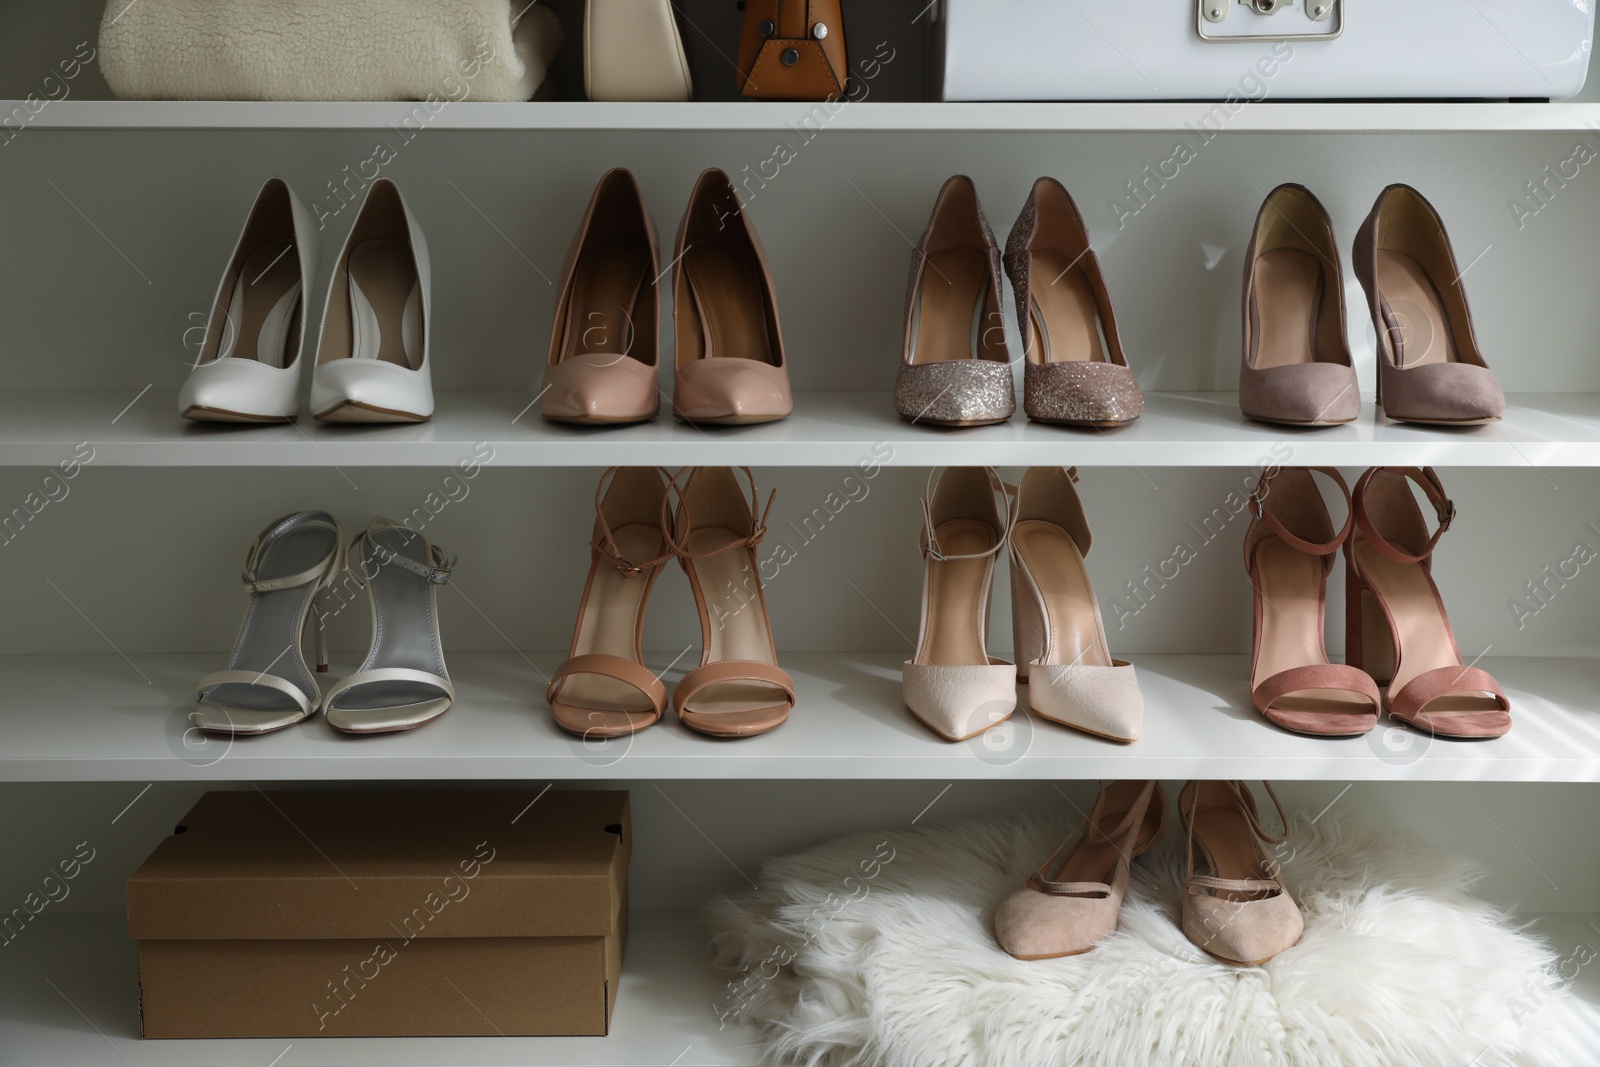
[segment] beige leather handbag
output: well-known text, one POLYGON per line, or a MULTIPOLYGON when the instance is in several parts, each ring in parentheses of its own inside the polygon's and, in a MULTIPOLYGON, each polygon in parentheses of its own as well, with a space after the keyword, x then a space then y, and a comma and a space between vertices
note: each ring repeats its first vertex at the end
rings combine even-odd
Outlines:
POLYGON ((585 20, 585 76, 587 97, 592 101, 689 101, 693 94, 691 76, 670 0, 587 0, 585 20))

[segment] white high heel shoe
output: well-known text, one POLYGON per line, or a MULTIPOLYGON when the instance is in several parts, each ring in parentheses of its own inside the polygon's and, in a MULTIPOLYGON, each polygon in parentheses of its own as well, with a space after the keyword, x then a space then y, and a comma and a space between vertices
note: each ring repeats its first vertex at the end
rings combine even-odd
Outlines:
POLYGON ((288 515, 272 523, 258 536, 247 558, 242 580, 250 592, 250 604, 226 668, 200 679, 196 707, 189 719, 202 730, 240 735, 264 734, 298 723, 314 714, 320 702, 320 690, 300 648, 305 629, 314 629, 318 672, 328 670, 328 658, 321 616, 325 613, 326 590, 345 568, 344 541, 338 521, 328 512, 312 511, 288 515))
POLYGON ((437 588, 449 580, 453 561, 421 535, 389 519, 375 518, 351 546, 351 566, 368 593, 374 641, 360 669, 331 687, 322 704, 328 724, 347 733, 384 733, 413 729, 443 715, 452 705, 455 693, 446 669, 438 625, 437 588))
POLYGON ((394 183, 381 178, 370 185, 351 232, 336 263, 329 290, 312 380, 311 401, 314 418, 322 422, 357 423, 421 422, 431 418, 434 405, 429 366, 431 291, 429 259, 425 238, 394 183))
POLYGON ((179 412, 187 420, 244 423, 293 422, 298 415, 300 358, 305 345, 304 292, 317 271, 319 243, 310 213, 282 179, 272 177, 260 190, 218 287, 199 356, 179 394, 179 412))

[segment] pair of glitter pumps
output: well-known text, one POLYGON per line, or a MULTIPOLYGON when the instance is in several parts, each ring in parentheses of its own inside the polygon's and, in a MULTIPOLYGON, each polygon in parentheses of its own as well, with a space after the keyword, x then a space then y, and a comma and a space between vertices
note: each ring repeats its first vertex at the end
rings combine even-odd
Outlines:
POLYGON ((914 423, 951 427, 989 425, 1009 420, 1016 406, 1000 284, 1002 259, 1015 295, 1024 356, 1024 409, 1033 421, 1071 426, 1112 427, 1132 422, 1144 411, 1144 399, 1126 360, 1112 305, 1081 214, 1062 183, 1046 176, 1037 180, 1013 228, 1002 258, 970 177, 958 174, 943 184, 928 226, 912 255, 905 319, 905 342, 893 399, 900 416, 914 423))

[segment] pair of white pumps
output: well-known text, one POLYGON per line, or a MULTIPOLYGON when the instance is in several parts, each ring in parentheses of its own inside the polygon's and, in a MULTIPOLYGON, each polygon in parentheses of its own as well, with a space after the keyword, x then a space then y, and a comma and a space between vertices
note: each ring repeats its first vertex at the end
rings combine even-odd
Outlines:
MULTIPOLYGON (((408 423, 429 420, 434 404, 429 367, 430 269, 425 238, 394 183, 381 178, 371 184, 332 273, 312 374, 311 407, 314 419, 329 423, 408 423)), ((249 424, 292 423, 299 415, 302 355, 306 346, 305 292, 318 273, 319 245, 316 223, 283 179, 272 178, 261 189, 216 293, 200 354, 178 397, 180 414, 189 420, 249 424)))
POLYGON ((269 733, 297 724, 322 710, 330 725, 346 733, 367 734, 406 731, 438 718, 452 706, 455 693, 445 665, 438 623, 437 589, 449 579, 454 562, 419 533, 388 519, 376 518, 347 548, 339 522, 325 510, 291 514, 273 522, 258 536, 247 557, 242 580, 250 592, 250 604, 226 667, 201 679, 191 721, 203 731, 244 736, 269 733), (315 632, 316 674, 329 670, 325 623, 365 592, 374 638, 362 667, 322 692, 300 646, 306 629, 315 632))

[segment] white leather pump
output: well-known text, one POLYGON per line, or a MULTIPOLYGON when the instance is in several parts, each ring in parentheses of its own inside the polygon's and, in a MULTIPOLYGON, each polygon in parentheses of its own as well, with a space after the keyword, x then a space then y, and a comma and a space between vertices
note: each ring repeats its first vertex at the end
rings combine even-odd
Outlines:
POLYGON ((271 178, 262 186, 217 289, 199 356, 179 394, 179 410, 183 419, 239 423, 278 423, 294 421, 298 414, 301 355, 305 346, 304 293, 317 271, 320 244, 310 213, 282 179, 271 178))
POLYGON ((317 421, 344 423, 397 423, 426 421, 432 416, 434 403, 429 368, 429 331, 431 315, 431 284, 428 252, 424 236, 394 183, 381 178, 370 185, 351 232, 334 268, 321 330, 311 393, 312 412, 317 421))

